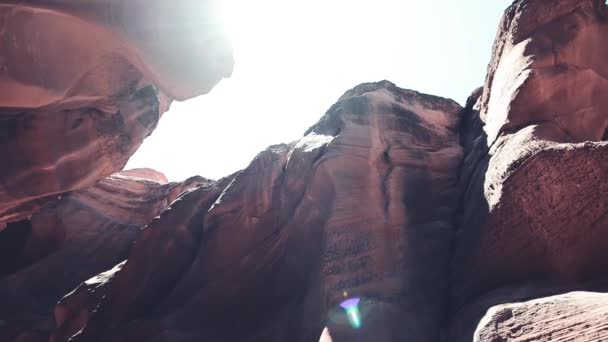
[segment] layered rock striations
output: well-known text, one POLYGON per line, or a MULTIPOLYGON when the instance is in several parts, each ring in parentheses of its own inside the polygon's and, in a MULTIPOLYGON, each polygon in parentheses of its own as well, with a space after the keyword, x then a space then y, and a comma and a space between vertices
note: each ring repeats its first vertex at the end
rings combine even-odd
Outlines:
MULTIPOLYGON (((606 55, 608 47, 608 8, 603 1, 554 1, 517 1, 507 9, 501 22, 485 86, 471 97, 465 116, 463 134, 465 153, 461 182, 463 192, 454 255, 452 259, 451 308, 456 323, 450 341, 470 341, 477 321, 488 306, 507 301, 517 301, 575 289, 585 289, 596 281, 601 281, 607 264, 602 256, 608 243, 608 185, 608 143, 604 142, 608 125, 608 103, 604 94, 608 92, 606 55), (501 295, 492 298, 498 288, 501 295), (465 334, 462 325, 469 325, 465 334)), ((598 341, 608 338, 605 334, 597 339, 580 339, 586 341, 598 341)))
POLYGON ((172 99, 184 100, 207 92, 223 77, 231 73, 233 63, 231 49, 215 13, 214 3, 189 0, 172 1, 71 1, 46 0, 42 1, 4 1, 0 6, 0 119, 0 153, 2 157, 0 173, 0 230, 8 223, 28 218, 44 204, 63 192, 85 188, 123 168, 129 158, 156 126, 161 114, 167 110, 172 99))
POLYGON ((516 340, 523 341, 601 341, 605 340, 608 333, 607 311, 608 303, 607 293, 598 293, 575 292, 567 294, 543 298, 520 303, 513 303, 498 305, 489 309, 486 315, 480 322, 475 332, 475 341, 483 342, 516 340))
POLYGON ((1 30, 20 42, 4 58, 11 68, 0 70, 0 87, 14 91, 0 117, 0 148, 8 166, 0 176, 0 282, 0 341, 325 341, 608 341, 606 293, 608 289, 604 252, 608 246, 608 142, 608 104, 607 100, 608 6, 601 0, 517 0, 507 9, 499 27, 485 84, 471 95, 464 109, 453 101, 400 88, 387 81, 362 84, 346 92, 297 142, 270 146, 241 171, 216 181, 196 177, 181 183, 168 183, 163 175, 150 170, 125 171, 103 178, 120 168, 153 126, 171 98, 181 99, 207 92, 233 65, 212 17, 194 21, 193 2, 182 1, 169 5, 139 1, 125 3, 97 0, 90 2, 10 2, 0 5, 1 30), (94 49, 78 32, 51 46, 28 38, 41 22, 50 23, 49 37, 71 26, 98 36, 102 50, 94 49), (82 46, 82 62, 44 73, 38 57, 55 58, 58 47, 82 46), (169 28, 190 30, 195 23, 209 24, 208 36, 190 49, 168 53, 163 47, 184 43, 169 28), (168 26, 156 28, 154 18, 166 10, 168 26), (16 68, 18 52, 28 62, 32 71, 16 68), (197 57, 204 57, 201 68, 185 74, 197 57), (141 10, 140 19, 130 22, 128 13, 141 10), (26 20, 33 30, 16 30, 26 20))
POLYGON ((209 181, 196 177, 181 183, 167 183, 162 174, 147 170, 135 170, 115 174, 90 188, 65 195, 44 207, 29 220, 9 224, 0 234, 2 260, 0 264, 0 322, 0 340, 8 341, 33 332, 49 335, 55 326, 53 314, 57 300, 72 290, 84 280, 108 269, 125 259, 142 226, 158 215, 176 198, 185 191, 204 185, 209 181))
POLYGON ((388 82, 361 85, 346 93, 302 139, 289 145, 274 145, 259 155, 245 170, 208 188, 201 188, 184 196, 145 228, 124 265, 104 286, 105 295, 88 315, 85 327, 73 337, 74 341, 180 340, 266 341, 316 340, 325 326, 339 339, 371 339, 390 341, 413 337, 420 341, 436 341, 446 295, 447 268, 453 228, 451 220, 457 197, 457 172, 462 152, 458 140, 459 106, 453 101, 401 89, 388 82), (341 302, 352 297, 360 298, 363 324, 358 331, 347 325, 345 313, 338 309, 341 302))

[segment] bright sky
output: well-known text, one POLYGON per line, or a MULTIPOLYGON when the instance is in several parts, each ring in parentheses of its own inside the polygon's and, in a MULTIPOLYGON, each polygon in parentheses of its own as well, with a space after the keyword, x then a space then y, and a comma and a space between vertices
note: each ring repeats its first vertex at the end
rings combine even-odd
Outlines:
POLYGON ((256 154, 270 145, 298 139, 308 127, 315 123, 343 92, 359 83, 388 79, 399 86, 453 99, 462 104, 471 91, 483 83, 494 37, 503 11, 510 4, 511 0, 297 0, 222 0, 225 5, 223 20, 232 39, 236 63, 232 77, 221 82, 211 93, 180 103, 174 102, 169 112, 165 113, 156 129, 128 163, 127 168, 151 167, 166 174, 171 181, 178 181, 196 175, 217 179, 245 167, 256 154))

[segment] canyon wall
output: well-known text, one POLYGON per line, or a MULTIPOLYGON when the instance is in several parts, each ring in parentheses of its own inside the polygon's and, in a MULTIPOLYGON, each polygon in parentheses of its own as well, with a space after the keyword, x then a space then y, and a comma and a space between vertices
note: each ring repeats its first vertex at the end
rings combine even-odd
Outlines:
POLYGON ((182 100, 206 93, 223 77, 231 75, 233 65, 232 49, 218 21, 213 2, 181 0, 171 2, 138 0, 132 1, 97 0, 87 1, 44 0, 40 1, 3 1, 0 5, 0 142, 2 165, 0 169, 0 231, 8 223, 28 218, 42 206, 67 191, 85 188, 123 168, 129 158, 156 126, 160 117, 174 99, 182 100))
MULTIPOLYGON (((457 223, 458 227, 451 270, 451 315, 456 315, 451 341, 469 341, 479 319, 490 305, 535 298, 576 289, 603 290, 603 271, 607 265, 602 255, 608 243, 608 183, 608 143, 604 142, 608 126, 608 103, 604 95, 608 92, 606 56, 608 52, 608 6, 602 1, 531 1, 517 1, 505 11, 494 47, 485 85, 471 96, 464 117, 462 136, 465 154, 461 175, 462 195, 457 223)), ((488 335, 478 341, 493 341, 488 335)), ((605 333, 601 338, 587 340, 598 341, 608 337, 605 333)))
POLYGON ((174 99, 181 100, 205 93, 232 70, 231 49, 216 19, 212 2, 178 1, 48 1, 4 1, 0 8, 0 74, 0 256, 0 341, 30 342, 97 341, 482 341, 608 341, 605 250, 608 246, 608 133, 608 6, 601 0, 517 0, 507 9, 499 25, 485 84, 473 92, 464 108, 451 100, 400 88, 388 81, 361 84, 346 92, 298 141, 267 147, 242 171, 215 181, 197 177, 171 184, 161 173, 147 169, 120 171, 174 99), (165 24, 156 26, 162 14, 165 24))

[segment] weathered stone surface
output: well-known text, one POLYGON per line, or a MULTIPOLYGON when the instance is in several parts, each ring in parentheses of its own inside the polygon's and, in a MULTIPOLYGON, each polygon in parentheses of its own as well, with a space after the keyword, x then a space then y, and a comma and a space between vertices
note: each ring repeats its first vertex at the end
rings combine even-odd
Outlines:
POLYGON ((523 282, 517 285, 513 284, 507 284, 487 292, 469 301, 455 313, 451 317, 448 328, 446 326, 446 340, 456 342, 471 342, 474 338, 474 333, 478 326, 481 320, 490 308, 504 304, 524 302, 539 298, 561 295, 565 293, 577 291, 608 292, 608 279, 602 277, 601 279, 588 282, 581 282, 569 284, 555 283, 551 281, 535 282, 533 281, 523 282))
POLYGON ((110 268, 125 259, 141 228, 164 209, 182 192, 206 183, 204 179, 196 177, 182 183, 167 183, 163 175, 151 170, 133 170, 115 174, 99 182, 91 188, 66 194, 47 205, 29 220, 11 224, 0 235, 0 245, 10 247, 7 254, 2 250, 0 289, 0 322, 0 340, 9 341, 20 333, 40 332, 48 334, 54 330, 53 311, 56 302, 84 280, 110 268))
MULTIPOLYGON (((107 276, 101 275, 87 281, 61 301, 56 310, 56 319, 60 329, 53 335, 56 341, 66 340, 85 326, 94 309, 97 309, 95 317, 97 323, 88 323, 102 325, 121 321, 130 315, 144 313, 160 301, 165 291, 169 291, 192 261, 201 239, 201 233, 199 229, 200 220, 205 214, 206 210, 199 210, 199 205, 208 208, 218 198, 226 183, 221 181, 219 183, 209 182, 183 195, 158 217, 140 231, 126 264, 118 267, 125 272, 107 272, 107 276), (159 229, 159 222, 168 222, 172 223, 159 229), (98 299, 107 304, 100 308, 98 299), (107 284, 109 279, 115 282, 107 284), (102 293, 93 293, 98 290, 102 293)), ((83 340, 95 340, 92 336, 83 340)))
POLYGON ((470 133, 478 137, 468 148, 462 177, 464 190, 462 219, 454 257, 453 286, 454 305, 458 306, 470 298, 505 283, 551 279, 556 281, 571 282, 596 276, 606 265, 601 256, 608 242, 604 229, 608 224, 608 186, 605 180, 608 173, 608 143, 600 142, 608 124, 608 103, 602 94, 608 90, 601 75, 607 67, 600 62, 608 43, 603 42, 608 36, 608 23, 605 19, 606 5, 599 1, 563 1, 553 2, 530 0, 516 2, 506 11, 496 45, 489 75, 478 105, 479 113, 472 107, 468 114, 474 118, 479 114, 488 137, 478 130, 470 133))
POLYGON ((481 116, 484 120, 489 144, 493 144, 500 134, 513 133, 532 124, 546 125, 560 134, 561 142, 600 141, 608 126, 608 118, 605 113, 608 106, 608 100, 604 95, 608 89, 608 64, 604 61, 608 51, 608 8, 603 0, 516 0, 506 11, 501 21, 481 101, 481 116))
POLYGON ((178 0, 173 2, 140 0, 124 1, 100 0, 78 0, 66 2, 61 0, 7 0, 0 3, 0 20, 2 37, 0 82, 0 103, 7 107, 36 108, 60 101, 91 98, 107 99, 135 80, 129 78, 136 74, 154 84, 170 98, 184 100, 206 93, 223 77, 230 74, 233 66, 232 51, 222 26, 215 1, 178 0))
MULTIPOLYGON (((608 143, 603 141, 608 125, 608 102, 604 94, 608 92, 606 55, 608 51, 608 8, 603 0, 569 1, 519 0, 505 12, 498 34, 485 86, 471 97, 464 115, 462 131, 465 159, 461 172, 462 194, 451 274, 451 306, 452 324, 460 324, 460 316, 487 294, 498 288, 525 287, 535 283, 548 284, 559 291, 604 278, 602 274, 608 264, 602 256, 608 244, 608 184, 608 143)), ((470 341, 473 336, 456 334, 449 337, 451 341, 470 341)), ((518 300, 515 290, 510 299, 508 295, 499 297, 503 303, 518 300)), ((473 331, 478 320, 472 320, 473 327, 451 331, 473 331)), ((527 299, 543 294, 530 292, 527 299)))
POLYGON ((37 209, 63 192, 84 188, 122 168, 146 136, 150 134, 155 127, 160 115, 159 93, 151 85, 137 90, 125 91, 126 97, 108 111, 100 110, 92 102, 73 105, 55 105, 34 109, 20 109, 0 117, 0 153, 3 167, 0 172, 0 222, 10 222, 29 218, 37 209))
MULTIPOLYGON (((322 265, 322 289, 325 310, 329 310, 328 328, 335 341, 389 341, 402 340, 433 341, 437 339, 447 285, 447 265, 453 232, 452 219, 458 195, 454 171, 458 169, 462 156, 461 148, 458 142, 459 107, 455 102, 406 90, 395 89, 391 84, 377 89, 377 85, 361 85, 346 93, 328 113, 325 120, 344 115, 344 126, 337 137, 326 149, 326 155, 333 157, 325 162, 336 193, 335 208, 325 226, 322 265), (344 312, 338 304, 349 297, 360 297, 363 325, 358 329, 343 325, 344 312)), ((311 132, 328 131, 331 126, 323 119, 311 132)))
MULTIPOLYGON (((326 322, 336 341, 374 338, 378 341, 392 341, 414 336, 417 341, 436 341, 446 295, 446 278, 452 231, 451 220, 457 196, 456 176, 462 153, 458 140, 459 106, 453 101, 401 89, 385 81, 361 85, 346 93, 302 139, 292 144, 273 146, 256 157, 246 169, 207 188, 200 188, 182 197, 143 230, 123 267, 102 287, 105 294, 98 305, 87 305, 89 312, 75 315, 78 330, 86 320, 86 326, 73 337, 74 341, 129 341, 133 340, 192 341, 206 340, 231 341, 317 341, 326 322), (343 325, 345 314, 335 309, 347 297, 361 297, 362 325, 359 330, 343 325)), ((72 296, 80 296, 78 289, 72 296)))
POLYGON ((474 342, 529 341, 561 341, 598 342, 608 340, 608 294, 584 292, 574 292, 566 294, 543 298, 521 303, 513 303, 498 305, 490 308, 480 323, 475 333, 474 342))
POLYGON ((4 1, 0 6, 0 119, 0 230, 8 223, 26 219, 58 194, 91 186, 98 180, 122 169, 129 158, 156 126, 161 114, 167 110, 172 99, 184 100, 207 92, 223 77, 231 73, 233 63, 230 47, 215 14, 214 3, 191 0, 166 1, 111 1, 107 0, 77 1, 44 0, 40 1, 4 1))
POLYGON ((50 342, 67 340, 83 328, 88 320, 90 315, 96 308, 98 304, 106 293, 108 283, 124 265, 126 261, 123 261, 111 269, 101 273, 89 279, 81 284, 73 291, 68 294, 57 303, 54 313, 56 328, 51 335, 50 342))
POLYGON ((89 185, 120 168, 154 126, 172 98, 185 98, 208 91, 233 65, 212 17, 196 20, 192 0, 165 4, 155 1, 4 2, 0 7, 0 31, 15 39, 0 44, 16 44, 10 52, 0 51, 0 86, 13 94, 0 93, 0 153, 6 167, 0 170, 0 226, 0 267, 0 341, 88 342, 147 341, 427 341, 600 341, 608 339, 605 321, 608 311, 604 294, 579 293, 562 295, 573 290, 608 291, 605 251, 608 246, 608 141, 608 82, 608 6, 601 0, 518 0, 504 13, 484 86, 474 92, 464 110, 450 100, 401 89, 387 81, 359 85, 348 92, 297 142, 268 147, 244 170, 214 182, 195 177, 184 183, 169 183, 161 174, 148 170, 126 171, 89 185), (209 26, 208 35, 183 51, 185 35, 173 40, 175 31, 191 30, 198 22, 209 26), (50 27, 44 38, 78 27, 52 46, 31 35, 43 23, 50 27), (49 65, 57 63, 60 49, 83 48, 66 58, 66 64, 44 73, 43 56, 49 65), (358 299, 355 320, 340 306, 348 299, 358 299), (155 16, 165 11, 167 26, 156 27, 155 16), (142 11, 137 21, 126 20, 130 11, 142 11), (100 48, 89 43, 85 37, 98 37, 100 48), (17 67, 19 58, 34 71, 17 67), (192 70, 193 62, 203 61, 201 70, 192 70))

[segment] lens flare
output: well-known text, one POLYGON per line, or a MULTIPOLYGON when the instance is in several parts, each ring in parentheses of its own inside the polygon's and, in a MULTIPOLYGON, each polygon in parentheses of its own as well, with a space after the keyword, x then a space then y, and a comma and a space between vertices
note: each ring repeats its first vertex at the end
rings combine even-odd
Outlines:
POLYGON ((340 305, 345 311, 349 322, 353 328, 358 329, 361 325, 361 315, 359 310, 358 305, 360 301, 360 298, 352 298, 342 302, 340 305))

